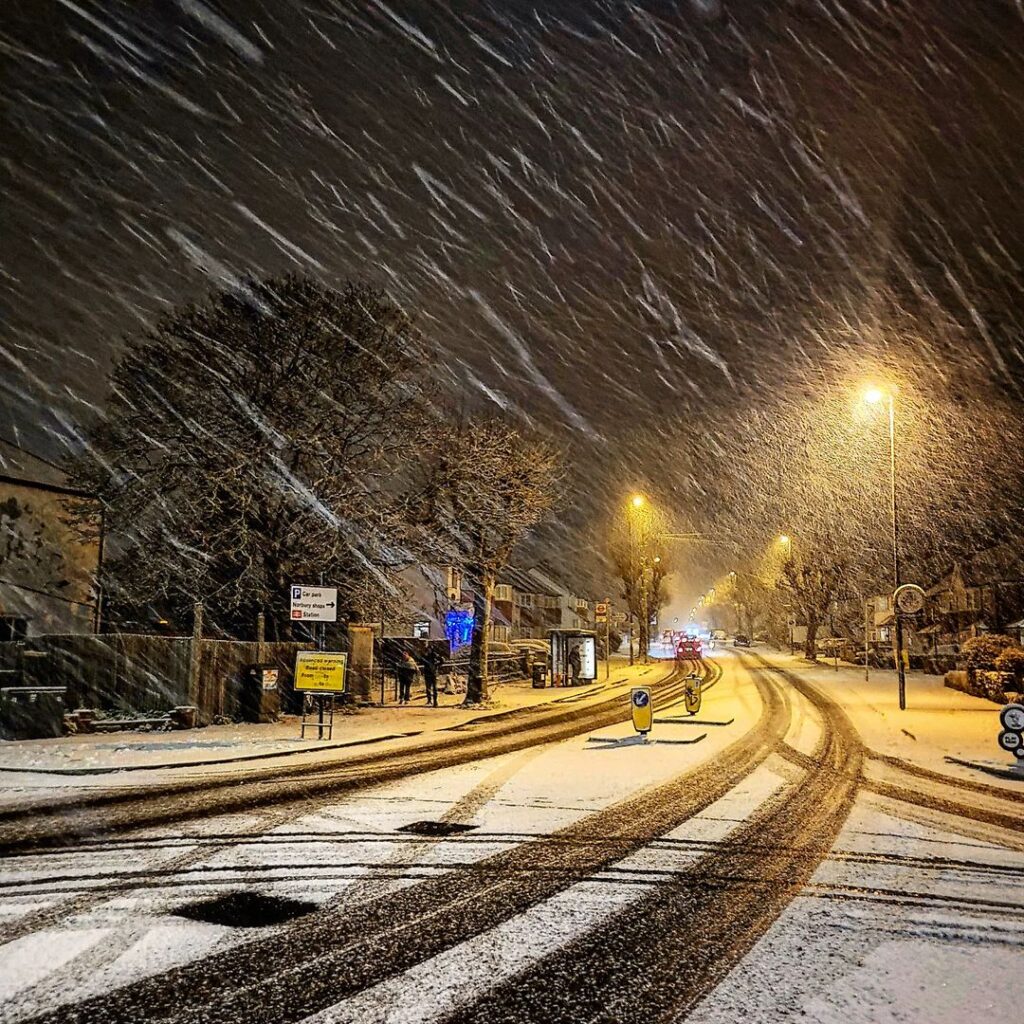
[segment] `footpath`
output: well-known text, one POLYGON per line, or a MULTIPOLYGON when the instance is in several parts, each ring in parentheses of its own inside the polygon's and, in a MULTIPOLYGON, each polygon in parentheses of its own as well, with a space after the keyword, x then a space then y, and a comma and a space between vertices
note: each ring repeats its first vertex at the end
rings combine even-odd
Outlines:
MULTIPOLYGON (((1008 771, 1016 760, 997 745, 1000 705, 944 686, 943 677, 916 672, 906 673, 906 710, 899 710, 897 672, 871 669, 867 680, 864 667, 841 663, 836 670, 831 660, 812 664, 800 656, 791 656, 758 645, 752 652, 812 683, 842 706, 869 750, 884 757, 898 758, 943 774, 997 785, 996 779, 962 762, 1008 771)), ((1024 775, 1019 784, 1024 789, 1024 775)))
POLYGON ((465 707, 462 695, 440 695, 438 708, 427 706, 421 694, 407 706, 370 707, 335 715, 332 739, 317 741, 315 729, 300 737, 300 717, 287 715, 279 722, 264 724, 232 724, 169 732, 133 732, 75 735, 39 740, 0 741, 0 791, 90 785, 123 785, 135 772, 152 780, 153 776, 208 770, 226 771, 268 767, 293 759, 308 760, 352 749, 398 744, 514 711, 561 703, 579 707, 607 699, 612 691, 647 679, 653 680, 667 671, 657 665, 628 665, 624 659, 613 657, 607 681, 601 664, 596 682, 572 688, 535 688, 526 680, 492 685, 491 698, 485 706, 465 707))

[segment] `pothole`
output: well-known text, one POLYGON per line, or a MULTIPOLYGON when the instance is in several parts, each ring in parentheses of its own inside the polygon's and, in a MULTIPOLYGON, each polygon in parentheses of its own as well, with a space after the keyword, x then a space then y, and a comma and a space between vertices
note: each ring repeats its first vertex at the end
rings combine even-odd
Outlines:
POLYGON ((427 821, 414 822, 399 828, 396 831, 411 833, 418 835, 434 837, 444 837, 463 833, 474 829, 479 826, 459 823, 440 821, 427 821))
POLYGON ((174 915, 192 920, 218 925, 242 928, 258 928, 283 923, 315 910, 317 904, 258 893, 235 891, 210 900, 202 900, 181 906, 174 911, 174 915))

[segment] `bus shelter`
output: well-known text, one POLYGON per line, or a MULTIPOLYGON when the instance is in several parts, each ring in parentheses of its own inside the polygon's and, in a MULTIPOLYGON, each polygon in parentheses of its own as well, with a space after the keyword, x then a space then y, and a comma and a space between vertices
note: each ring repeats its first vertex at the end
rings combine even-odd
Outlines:
POLYGON ((566 685, 577 685, 594 681, 597 677, 597 636, 594 631, 574 629, 553 629, 549 631, 550 647, 550 670, 551 684, 555 686, 566 685))

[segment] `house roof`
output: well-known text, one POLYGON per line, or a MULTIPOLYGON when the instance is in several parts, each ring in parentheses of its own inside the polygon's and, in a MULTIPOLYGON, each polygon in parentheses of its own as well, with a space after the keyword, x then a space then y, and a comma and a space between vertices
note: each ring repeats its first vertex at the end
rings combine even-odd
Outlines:
POLYGON ((559 597, 559 592, 543 582, 531 572, 514 566, 509 566, 499 575, 498 583, 510 585, 517 591, 523 593, 540 595, 550 597, 559 597))
POLYGON ((930 596, 948 589, 954 577, 958 574, 965 588, 1004 582, 1024 583, 1024 548, 1016 542, 1004 542, 954 562, 946 573, 937 580, 926 592, 930 596))

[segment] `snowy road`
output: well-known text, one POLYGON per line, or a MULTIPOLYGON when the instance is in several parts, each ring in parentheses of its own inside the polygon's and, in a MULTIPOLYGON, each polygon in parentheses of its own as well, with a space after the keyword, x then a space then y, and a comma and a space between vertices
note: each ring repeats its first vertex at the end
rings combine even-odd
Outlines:
POLYGON ((56 808, 17 845, 17 820, 3 822, 8 855, 0 879, 0 1021, 359 1022, 468 1021, 962 1021, 979 1011, 1008 1020, 1020 1002, 1011 972, 1024 944, 1024 824, 1019 791, 941 774, 868 748, 840 702, 823 689, 755 656, 723 652, 706 665, 708 688, 696 721, 680 712, 678 676, 657 683, 656 743, 634 744, 621 693, 491 724, 428 749, 326 768, 305 781, 281 770, 197 797, 194 790, 113 804, 113 818, 92 838, 85 827, 104 807, 72 815, 74 830, 60 843, 56 808))

